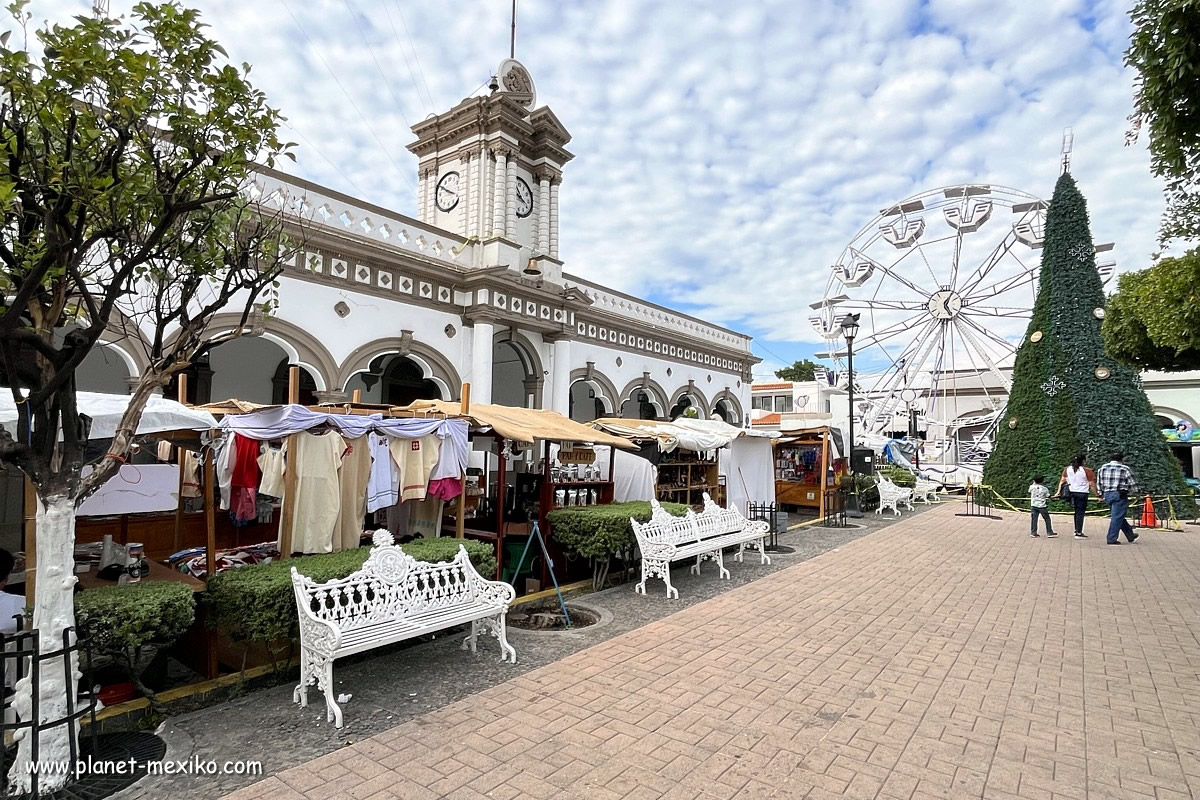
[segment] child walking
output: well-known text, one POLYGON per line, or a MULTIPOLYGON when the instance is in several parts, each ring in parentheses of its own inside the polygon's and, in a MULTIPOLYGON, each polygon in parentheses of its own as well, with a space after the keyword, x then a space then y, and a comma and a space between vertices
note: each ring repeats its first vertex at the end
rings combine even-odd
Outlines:
POLYGON ((1053 531, 1048 509, 1048 502, 1050 495, 1049 489, 1045 485, 1045 475, 1034 475, 1033 482, 1029 488, 1031 500, 1031 537, 1039 539, 1038 528, 1038 517, 1044 518, 1047 538, 1052 538, 1058 536, 1053 531))

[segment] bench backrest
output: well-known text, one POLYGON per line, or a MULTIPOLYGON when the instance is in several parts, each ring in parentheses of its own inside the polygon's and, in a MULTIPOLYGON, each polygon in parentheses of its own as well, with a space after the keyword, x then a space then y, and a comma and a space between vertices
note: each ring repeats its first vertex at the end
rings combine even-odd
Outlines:
POLYGON ((677 517, 666 511, 656 499, 651 500, 652 511, 651 520, 645 523, 640 523, 635 519, 629 518, 637 540, 641 541, 668 544, 677 544, 696 541, 698 537, 696 521, 696 514, 689 508, 685 515, 677 517))
POLYGON ((434 611, 477 605, 506 606, 514 597, 512 586, 484 579, 475 569, 461 544, 455 558, 448 562, 434 563, 417 561, 396 545, 389 531, 381 530, 374 533, 374 546, 360 570, 344 578, 318 583, 292 568, 291 573, 298 610, 310 617, 328 622, 343 630, 386 619, 403 618, 434 611))

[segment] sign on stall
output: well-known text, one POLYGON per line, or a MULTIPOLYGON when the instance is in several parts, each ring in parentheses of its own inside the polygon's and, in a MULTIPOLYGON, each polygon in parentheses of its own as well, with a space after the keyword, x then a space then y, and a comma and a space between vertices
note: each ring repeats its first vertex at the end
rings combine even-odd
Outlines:
POLYGON ((592 447, 577 444, 569 446, 563 445, 558 452, 558 460, 560 464, 567 465, 581 465, 594 463, 596 458, 596 453, 592 447))

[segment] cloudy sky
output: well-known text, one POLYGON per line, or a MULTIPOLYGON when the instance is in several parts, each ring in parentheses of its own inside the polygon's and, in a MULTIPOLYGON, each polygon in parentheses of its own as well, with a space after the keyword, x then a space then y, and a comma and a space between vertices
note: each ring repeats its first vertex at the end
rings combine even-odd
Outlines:
MULTIPOLYGON (((807 322, 809 304, 823 296, 831 267, 852 237, 884 207, 924 190, 965 182, 1004 184, 1047 199, 1057 175, 1063 128, 1074 129, 1073 172, 1089 200, 1095 241, 1113 241, 1120 270, 1147 266, 1163 204, 1144 146, 1123 146, 1134 75, 1121 65, 1129 33, 1128 0, 1008 2, 965 0, 835 0, 800 2, 701 0, 520 0, 516 50, 537 83, 539 103, 549 105, 574 136, 562 191, 561 252, 570 271, 755 335, 762 373, 823 348, 807 322)), ((415 214, 415 159, 406 150, 412 124, 481 90, 508 49, 509 0, 194 0, 234 61, 253 63, 252 77, 289 119, 289 136, 299 143, 294 173, 409 215, 415 214)), ((34 0, 34 18, 58 20, 90 11, 90 0, 34 0)), ((111 0, 113 15, 128 10, 129 0, 111 0)))

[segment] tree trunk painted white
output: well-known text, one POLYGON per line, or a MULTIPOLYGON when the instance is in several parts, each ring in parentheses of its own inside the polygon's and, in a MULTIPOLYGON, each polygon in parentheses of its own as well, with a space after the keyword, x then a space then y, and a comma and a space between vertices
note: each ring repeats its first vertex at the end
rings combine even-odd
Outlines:
MULTIPOLYGON (((65 491, 38 502, 36 556, 37 571, 32 627, 40 632, 40 648, 44 653, 62 648, 64 630, 75 625, 73 591, 77 578, 74 573, 74 549, 76 508, 75 499, 65 491)), ((61 718, 67 714, 68 690, 75 701, 79 677, 77 659, 72 660, 71 679, 64 675, 62 658, 44 660, 40 666, 39 715, 43 722, 61 718)), ((41 734, 37 759, 43 771, 38 780, 40 792, 48 793, 64 785, 69 777, 50 766, 69 762, 69 726, 63 725, 41 734)), ((18 750, 9 774, 10 793, 17 794, 31 789, 32 737, 28 729, 17 732, 18 750)), ((30 680, 27 676, 16 684, 15 709, 22 720, 32 719, 32 709, 30 680)))

